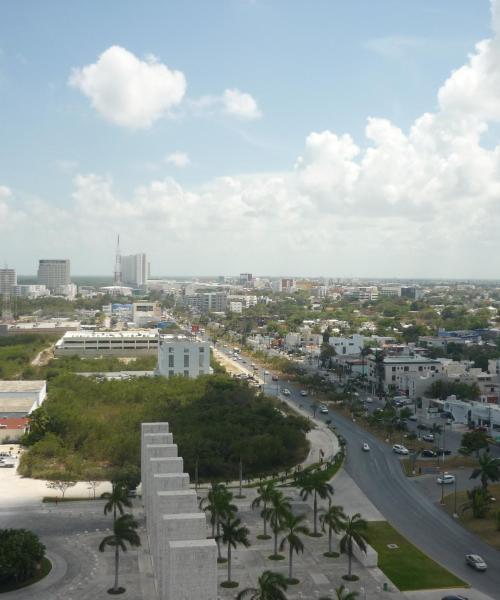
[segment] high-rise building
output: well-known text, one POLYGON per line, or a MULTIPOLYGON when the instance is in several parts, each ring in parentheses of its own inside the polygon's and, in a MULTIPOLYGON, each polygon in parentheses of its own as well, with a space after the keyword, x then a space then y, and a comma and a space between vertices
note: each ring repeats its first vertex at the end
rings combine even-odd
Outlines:
POLYGON ((65 286, 71 284, 70 271, 70 259, 42 259, 39 261, 38 274, 38 284, 46 286, 49 290, 54 291, 60 286, 65 286))
POLYGON ((239 277, 239 281, 240 285, 245 286, 251 286, 253 281, 253 277, 251 273, 241 273, 239 277))
POLYGON ((0 269, 0 295, 12 295, 13 291, 13 287, 17 285, 17 275, 15 269, 5 268, 0 269))
POLYGON ((134 255, 121 256, 121 277, 123 284, 135 287, 146 287, 148 276, 148 265, 145 253, 132 254, 134 255))

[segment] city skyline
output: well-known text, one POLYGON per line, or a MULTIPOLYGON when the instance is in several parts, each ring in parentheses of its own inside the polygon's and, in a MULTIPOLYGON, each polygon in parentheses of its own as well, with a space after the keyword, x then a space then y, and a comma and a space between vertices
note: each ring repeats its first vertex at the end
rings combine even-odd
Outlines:
POLYGON ((498 267, 488 258, 498 252, 500 172, 498 138, 500 115, 500 1, 455 1, 406 3, 404 7, 390 0, 374 4, 361 0, 349 6, 319 2, 313 12, 306 5, 264 0, 226 0, 208 9, 203 3, 153 2, 148 13, 137 14, 132 2, 107 3, 90 35, 81 35, 95 22, 91 11, 57 2, 43 9, 31 1, 20 29, 20 6, 4 7, 0 32, 0 125, 5 143, 0 151, 0 259, 21 273, 32 274, 39 256, 70 257, 74 274, 112 274, 116 234, 121 232, 129 253, 146 252, 155 273, 180 272, 202 275, 248 271, 309 276, 488 279, 498 278, 498 267), (43 42, 48 38, 58 38, 57 48, 43 42), (181 26, 187 26, 191 35, 182 35, 181 26))

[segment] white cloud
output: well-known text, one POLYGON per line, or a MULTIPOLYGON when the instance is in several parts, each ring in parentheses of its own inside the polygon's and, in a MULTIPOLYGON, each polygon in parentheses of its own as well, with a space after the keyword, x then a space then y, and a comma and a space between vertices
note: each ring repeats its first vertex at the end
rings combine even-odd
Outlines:
POLYGON ((174 152, 165 157, 166 162, 178 168, 184 168, 190 165, 191 161, 187 153, 178 151, 174 152))
MULTIPOLYGON (((349 135, 326 130, 308 134, 301 157, 286 172, 220 177, 189 191, 173 179, 153 180, 124 195, 118 194, 112 180, 94 173, 75 177, 72 204, 64 210, 56 211, 47 203, 28 203, 15 215, 8 197, 0 200, 3 219, 23 227, 24 238, 67 248, 65 254, 81 252, 83 263, 76 271, 102 270, 103 256, 109 256, 109 273, 113 267, 113 242, 109 237, 109 222, 133 247, 149 253, 155 273, 238 273, 244 264, 261 273, 444 277, 499 277, 496 257, 500 252, 500 148, 483 145, 481 136, 492 122, 500 121, 500 89, 497 74, 500 68, 500 43, 496 33, 492 39, 479 44, 464 66, 451 74, 438 93, 438 110, 420 115, 406 132, 385 118, 368 118, 362 144, 349 135)), ((493 3, 495 18, 500 12, 500 0, 493 3)), ((12 244, 19 236, 12 234, 12 244)), ((2 237, 6 245, 10 236, 2 237)))
POLYGON ((370 39, 364 43, 364 47, 373 52, 385 58, 400 59, 409 52, 428 47, 429 41, 423 38, 412 36, 395 35, 370 39))
POLYGON ((90 99, 93 107, 106 119, 118 125, 133 128, 147 128, 155 121, 167 114, 169 110, 179 104, 183 98, 186 90, 186 79, 182 72, 170 69, 164 64, 160 63, 156 57, 150 55, 143 61, 124 48, 117 46, 112 46, 102 53, 96 63, 74 69, 69 79, 69 84, 78 89, 90 99))
POLYGON ((256 100, 248 93, 242 92, 237 89, 226 89, 222 97, 225 112, 232 116, 247 120, 252 120, 260 118, 262 115, 258 107, 256 100))

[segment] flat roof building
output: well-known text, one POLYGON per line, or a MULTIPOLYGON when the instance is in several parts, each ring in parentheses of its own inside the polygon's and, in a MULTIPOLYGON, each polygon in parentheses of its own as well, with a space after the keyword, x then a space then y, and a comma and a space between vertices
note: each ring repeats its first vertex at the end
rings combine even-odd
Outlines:
POLYGON ((201 375, 206 375, 211 372, 210 363, 210 344, 207 342, 199 341, 194 337, 190 337, 182 335, 161 335, 158 351, 158 360, 157 373, 168 378, 176 375, 180 375, 191 378, 195 378, 201 375))
POLYGON ((70 269, 70 259, 42 259, 39 261, 38 274, 38 283, 41 285, 45 285, 49 290, 54 291, 60 286, 65 286, 71 284, 70 269))
POLYGON ((0 418, 22 418, 41 406, 46 397, 46 381, 42 380, 24 381, 26 380, 0 380, 0 418))
POLYGON ((158 350, 158 342, 159 336, 156 330, 129 330, 116 332, 112 331, 106 332, 84 331, 67 332, 55 345, 55 357, 66 356, 118 356, 123 357, 156 354, 158 350))

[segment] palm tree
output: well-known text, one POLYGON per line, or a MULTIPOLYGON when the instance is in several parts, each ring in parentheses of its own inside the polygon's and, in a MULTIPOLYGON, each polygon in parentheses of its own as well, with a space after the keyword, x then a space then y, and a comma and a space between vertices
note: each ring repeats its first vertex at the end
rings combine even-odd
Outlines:
POLYGON ((317 517, 318 511, 317 500, 318 496, 322 499, 330 498, 334 492, 333 487, 326 481, 324 473, 320 471, 317 471, 313 473, 309 473, 299 480, 300 495, 303 500, 307 500, 312 494, 313 498, 313 515, 314 525, 312 534, 315 538, 320 536, 317 530, 317 517))
POLYGON ((232 548, 236 549, 237 545, 240 544, 246 547, 250 547, 250 543, 248 539, 250 532, 248 528, 244 526, 241 526, 241 520, 238 518, 233 519, 230 514, 225 520, 221 521, 222 529, 222 541, 228 545, 227 563, 228 565, 228 577, 224 587, 236 587, 239 583, 231 581, 231 550, 232 548))
POLYGON ((343 522, 342 527, 344 534, 340 541, 340 549, 342 553, 348 553, 348 575, 343 577, 349 580, 353 580, 352 571, 353 542, 355 542, 362 551, 366 553, 367 547, 366 542, 367 523, 358 512, 351 517, 349 517, 343 522))
POLYGON ((280 543, 280 549, 282 552, 287 542, 289 549, 289 572, 288 583, 298 583, 298 580, 292 578, 292 567, 293 551, 297 554, 304 551, 304 545, 299 536, 301 534, 308 534, 309 532, 307 526, 303 524, 306 517, 306 514, 294 515, 290 512, 286 514, 283 520, 283 531, 286 532, 280 543))
POLYGON ((336 596, 336 600, 354 600, 359 596, 359 592, 349 592, 345 587, 343 583, 341 586, 335 589, 336 596))
POLYGON ((347 518, 344 512, 343 507, 339 506, 330 506, 320 517, 320 523, 321 521, 323 532, 327 526, 328 528, 328 552, 324 554, 324 556, 331 557, 335 557, 339 555, 332 550, 332 533, 334 532, 338 533, 341 531, 343 524, 347 518))
POLYGON ((270 504, 266 510, 265 517, 269 522, 274 535, 274 554, 271 556, 275 559, 279 559, 281 555, 278 555, 278 535, 282 528, 283 522, 286 516, 291 510, 291 506, 289 501, 280 490, 275 490, 272 496, 270 504))
POLYGON ((100 497, 108 501, 104 506, 104 512, 105 516, 109 512, 113 512, 113 521, 115 522, 117 518, 117 510, 122 516, 124 513, 124 506, 130 508, 132 505, 131 500, 128 498, 126 486, 120 482, 114 482, 112 485, 112 491, 103 493, 100 497))
POLYGON ((491 457, 488 453, 483 453, 479 458, 477 467, 475 468, 470 477, 472 479, 480 478, 482 487, 485 493, 488 491, 488 482, 497 482, 500 478, 500 459, 491 457))
POLYGON ((239 593, 236 600, 244 600, 248 597, 248 600, 287 600, 286 596, 284 592, 288 588, 286 578, 281 574, 265 570, 258 580, 258 588, 247 588, 239 593))
POLYGON ((126 588, 118 587, 119 560, 119 553, 120 549, 125 553, 127 550, 126 542, 132 546, 137 547, 141 545, 140 538, 136 531, 138 524, 131 514, 123 514, 114 521, 113 530, 113 534, 105 537, 101 542, 99 546, 99 551, 104 552, 107 546, 115 547, 115 575, 114 586, 107 592, 115 594, 124 592, 126 588))
POLYGON ((481 487, 476 487, 471 490, 466 490, 468 501, 462 505, 462 513, 468 510, 472 510, 473 517, 478 519, 483 518, 487 515, 490 510, 490 505, 493 501, 488 491, 481 487))
POLYGON ((208 492, 207 497, 200 501, 200 508, 210 514, 210 521, 212 528, 212 536, 216 540, 218 551, 218 562, 225 562, 222 556, 220 547, 221 531, 221 520, 232 517, 237 511, 237 507, 231 503, 233 495, 223 484, 217 483, 212 485, 212 489, 208 492))
POLYGON ((252 502, 251 507, 253 509, 260 507, 262 502, 263 508, 260 514, 263 520, 264 526, 264 533, 256 537, 259 539, 269 539, 270 537, 267 533, 267 520, 266 516, 267 510, 267 505, 271 502, 273 494, 275 493, 275 483, 271 481, 266 483, 261 483, 257 489, 258 495, 252 502))

